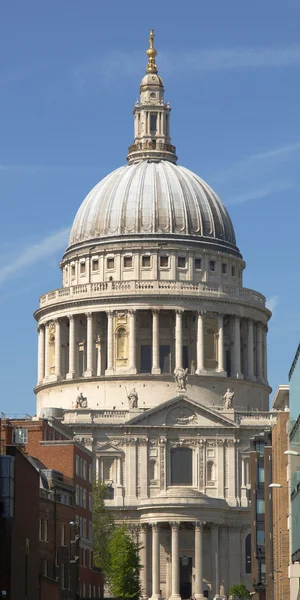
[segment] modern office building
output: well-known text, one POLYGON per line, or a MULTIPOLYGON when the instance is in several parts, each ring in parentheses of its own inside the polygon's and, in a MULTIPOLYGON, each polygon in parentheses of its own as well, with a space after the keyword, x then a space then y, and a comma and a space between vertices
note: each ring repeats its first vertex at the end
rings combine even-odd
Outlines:
POLYGON ((111 486, 111 498, 106 503, 120 518, 138 529, 142 546, 142 581, 145 598, 181 598, 225 597, 232 584, 243 582, 251 586, 249 486, 250 439, 271 426, 275 418, 269 411, 269 388, 267 373, 267 326, 270 315, 262 293, 243 287, 244 262, 229 214, 216 193, 196 174, 177 164, 176 148, 171 142, 170 104, 164 100, 164 85, 157 68, 152 30, 146 72, 140 84, 140 96, 134 107, 134 139, 127 156, 127 164, 116 169, 96 185, 79 208, 72 227, 68 246, 61 260, 62 287, 44 294, 35 315, 38 325, 38 379, 36 389, 38 418, 56 416, 93 453, 96 476, 111 486))

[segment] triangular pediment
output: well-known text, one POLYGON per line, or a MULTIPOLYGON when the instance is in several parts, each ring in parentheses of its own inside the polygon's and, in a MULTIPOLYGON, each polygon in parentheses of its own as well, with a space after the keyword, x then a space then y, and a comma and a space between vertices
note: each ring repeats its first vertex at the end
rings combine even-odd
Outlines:
POLYGON ((107 455, 111 454, 114 456, 121 453, 121 450, 108 442, 98 442, 97 447, 98 445, 97 454, 105 453, 107 455))
POLYGON ((232 427, 236 428, 237 424, 232 420, 218 411, 203 405, 191 399, 184 395, 182 395, 165 402, 156 407, 148 410, 142 414, 136 416, 126 423, 126 425, 154 426, 195 427, 232 427))

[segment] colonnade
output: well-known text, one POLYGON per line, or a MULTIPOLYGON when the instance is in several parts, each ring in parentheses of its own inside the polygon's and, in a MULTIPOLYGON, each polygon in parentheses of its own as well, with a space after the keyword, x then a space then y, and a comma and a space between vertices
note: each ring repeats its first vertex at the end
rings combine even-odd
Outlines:
MULTIPOLYGON (((205 364, 205 318, 211 314, 199 310, 196 314, 195 335, 196 339, 195 366, 195 373, 199 375, 212 373, 239 378, 247 377, 252 380, 267 381, 267 358, 266 354, 267 344, 266 337, 268 328, 260 322, 242 318, 238 316, 228 316, 232 321, 230 348, 231 365, 230 373, 226 372, 228 368, 225 359, 224 334, 224 315, 220 313, 213 313, 213 317, 217 320, 217 345, 216 368, 208 371, 205 364), (243 321, 247 321, 247 330, 246 349, 247 363, 242 373, 241 356, 241 325, 243 321), (254 355, 254 327, 256 331, 255 342, 256 351, 254 355)), ((81 315, 71 315, 44 324, 40 324, 38 328, 38 384, 49 376, 49 327, 55 328, 55 363, 54 374, 57 378, 61 378, 61 324, 63 319, 68 319, 69 323, 68 348, 68 371, 65 375, 68 380, 76 377, 76 332, 77 320, 81 315)), ((106 311, 106 331, 104 335, 104 340, 98 340, 97 347, 97 353, 106 352, 106 366, 105 375, 113 375, 115 371, 115 350, 114 311, 106 311)), ((101 372, 95 372, 94 361, 96 350, 94 315, 100 314, 89 312, 85 314, 86 319, 85 352, 85 368, 83 377, 101 376, 101 372)), ((138 310, 128 310, 128 359, 126 368, 123 372, 132 374, 137 373, 137 329, 136 324, 138 310)), ((160 375, 160 341, 159 310, 155 309, 151 311, 152 317, 152 374, 160 375)), ((175 359, 174 363, 175 369, 183 368, 183 310, 175 310, 175 359)))
MULTIPOLYGON (((151 600, 159 600, 161 596, 160 569, 160 528, 167 523, 157 523, 145 524, 140 525, 140 557, 142 566, 141 575, 141 582, 144 598, 151 596, 151 600), (148 539, 152 529, 152 565, 149 564, 147 551, 148 545, 148 539), (152 583, 152 587, 148 590, 148 582, 150 579, 152 583)), ((197 521, 193 523, 194 529, 194 578, 192 593, 196 600, 201 600, 205 598, 203 594, 204 588, 203 534, 206 523, 197 521)), ((171 565, 171 591, 170 600, 180 600, 180 522, 174 521, 168 524, 171 530, 171 553, 170 557, 171 565)), ((220 526, 218 524, 210 523, 211 541, 211 584, 213 595, 219 597, 220 588, 219 533, 220 526)), ((239 548, 236 548, 237 554, 239 554, 239 548)))

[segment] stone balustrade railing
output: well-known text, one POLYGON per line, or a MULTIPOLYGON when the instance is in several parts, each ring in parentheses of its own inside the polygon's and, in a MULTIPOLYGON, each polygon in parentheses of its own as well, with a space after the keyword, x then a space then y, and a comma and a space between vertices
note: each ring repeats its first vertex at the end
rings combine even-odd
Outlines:
POLYGON ((228 298, 232 300, 236 300, 265 308, 265 298, 262 294, 250 289, 227 284, 222 284, 201 282, 197 283, 191 282, 165 281, 141 281, 133 280, 131 281, 113 281, 84 284, 57 289, 47 293, 40 298, 40 308, 54 305, 62 302, 93 298, 128 296, 132 298, 145 295, 200 296, 215 298, 228 298))
POLYGON ((250 424, 255 424, 255 422, 259 422, 260 426, 263 421, 265 421, 271 425, 276 422, 277 417, 277 413, 268 412, 264 412, 259 411, 255 412, 235 412, 235 422, 243 425, 250 424))

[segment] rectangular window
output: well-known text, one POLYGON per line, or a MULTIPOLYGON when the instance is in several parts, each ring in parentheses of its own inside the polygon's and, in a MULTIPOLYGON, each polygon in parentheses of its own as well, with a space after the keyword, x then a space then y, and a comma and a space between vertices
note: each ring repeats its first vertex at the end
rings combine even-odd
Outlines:
POLYGON ((39 539, 41 542, 42 538, 42 520, 40 517, 39 522, 39 539))
POLYGON ((43 560, 43 574, 46 578, 48 575, 48 564, 47 560, 43 560))
POLYGON ((209 267, 211 272, 214 272, 215 270, 215 262, 214 260, 210 260, 209 265, 211 266, 209 267))
POLYGON ((186 485, 191 486, 193 482, 192 481, 192 461, 193 451, 189 448, 175 448, 171 450, 171 485, 176 486, 186 485))
POLYGON ((87 508, 86 507, 87 501, 86 503, 87 497, 86 490, 87 489, 83 488, 83 502, 82 504, 83 508, 87 508))
POLYGON ((77 454, 76 457, 76 475, 78 475, 79 477, 80 473, 79 457, 77 454))
POLYGON ((85 262, 81 262, 80 265, 80 274, 85 274, 86 272, 86 264, 85 262))
POLYGON ((142 267, 150 267, 151 265, 151 257, 147 255, 143 255, 145 256, 142 256, 142 267))
POLYGON ((87 461, 85 460, 83 460, 83 479, 85 479, 86 481, 87 477, 87 461))
POLYGON ((225 274, 227 273, 227 265, 226 263, 222 263, 222 273, 225 274))
POLYGON ((28 440, 28 429, 24 428, 14 428, 13 431, 13 443, 18 444, 26 444, 28 440))
POLYGON ((71 265, 71 275, 73 279, 75 276, 75 265, 73 265, 75 264, 71 265))
POLYGON ((169 257, 167 256, 160 256, 160 267, 168 267, 169 263, 169 257))
POLYGON ((86 531, 87 527, 86 528, 87 523, 85 517, 83 520, 82 527, 82 535, 83 539, 87 539, 87 529, 86 531))
POLYGON ((92 492, 89 492, 89 511, 92 511, 92 492))
POLYGON ((201 258, 195 258, 194 266, 196 270, 201 270, 201 262, 202 262, 201 258))
POLYGON ((89 482, 92 483, 92 466, 90 463, 89 468, 89 482))
POLYGON ((97 259, 93 259, 92 262, 92 271, 98 271, 99 269, 99 260, 97 259))
POLYGON ((258 514, 264 514, 265 510, 265 501, 262 499, 257 499, 256 506, 257 515, 258 514))
POLYGON ((125 256, 124 259, 124 268, 131 268, 132 266, 132 257, 129 256, 125 256))
POLYGON ((257 530, 256 535, 257 533, 257 544, 258 546, 262 546, 265 545, 265 531, 263 530, 257 530))
POLYGON ((107 259, 107 269, 113 269, 114 267, 114 258, 112 257, 108 258, 107 259))
POLYGON ((64 563, 61 563, 60 578, 60 582, 62 590, 63 589, 65 589, 65 567, 64 563))
POLYGON ((89 534, 88 538, 91 542, 93 539, 93 532, 92 521, 89 521, 89 534))
POLYGON ((265 481, 265 471, 263 467, 259 467, 258 470, 258 482, 260 483, 264 483, 265 481))
POLYGON ((45 520, 43 522, 43 538, 46 543, 48 540, 48 522, 49 521, 45 520))
POLYGON ((235 266, 233 266, 232 265, 231 270, 232 277, 235 277, 235 266))
POLYGON ((151 132, 152 132, 156 133, 157 125, 157 114, 150 113, 150 128, 151 132))
POLYGON ((83 567, 86 568, 86 551, 87 550, 83 549, 83 567))
POLYGON ((61 546, 66 546, 66 542, 65 529, 65 525, 61 525, 61 546))
POLYGON ((186 266, 186 257, 178 257, 178 268, 185 268, 186 266))
POLYGON ((93 597, 92 596, 92 587, 90 583, 89 585, 89 598, 93 597))
POLYGON ((83 596, 85 599, 86 595, 86 585, 87 584, 83 583, 83 596))

